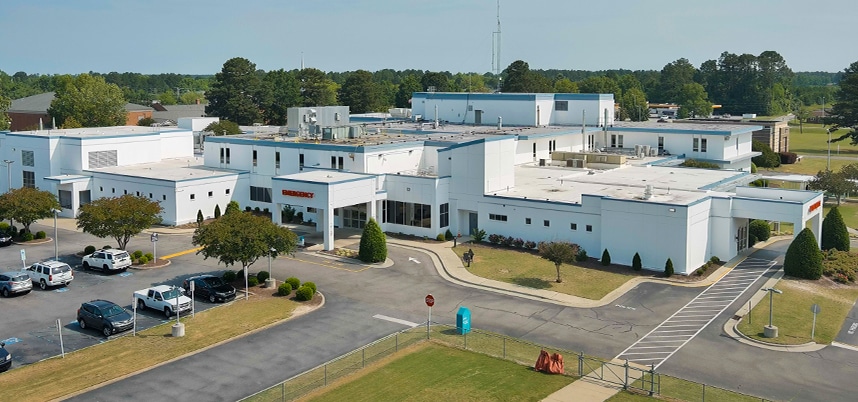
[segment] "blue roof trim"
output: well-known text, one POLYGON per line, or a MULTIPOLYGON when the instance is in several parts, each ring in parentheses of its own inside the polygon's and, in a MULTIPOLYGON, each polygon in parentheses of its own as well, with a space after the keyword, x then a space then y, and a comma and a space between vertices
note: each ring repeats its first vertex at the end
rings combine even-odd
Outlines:
POLYGON ((700 190, 709 190, 719 186, 739 179, 746 176, 751 174, 748 172, 742 172, 742 173, 732 176, 704 186, 697 188, 700 190))
MULTIPOLYGON (((547 138, 564 135, 577 135, 581 134, 580 128, 577 130, 572 130, 559 132, 550 132, 533 134, 519 135, 518 138, 525 140, 541 138, 547 138)), ((585 133, 599 132, 603 130, 598 127, 585 127, 585 133)))
POLYGON ((571 100, 575 101, 582 100, 613 100, 613 94, 607 94, 585 93, 557 93, 553 95, 555 100, 571 100))
POLYGON ((515 136, 511 135, 506 136, 501 136, 477 139, 470 141, 455 144, 448 147, 444 149, 439 151, 440 152, 447 151, 458 148, 489 142, 507 140, 515 140, 515 136))
POLYGON ((748 133, 763 129, 763 126, 747 126, 740 129, 730 130, 704 130, 682 129, 639 127, 617 127, 615 126, 608 129, 608 131, 629 132, 657 133, 672 134, 705 135, 712 135, 727 136, 748 133))
POLYGON ((534 93, 467 93, 433 92, 415 92, 412 96, 412 105, 415 99, 436 100, 470 100, 474 101, 479 100, 507 100, 530 101, 535 101, 538 95, 534 93))
POLYGON ((246 138, 229 138, 229 136, 206 137, 206 143, 219 144, 231 144, 254 145, 278 148, 286 148, 316 150, 359 153, 368 153, 376 151, 422 147, 424 140, 415 140, 398 143, 392 143, 376 145, 344 144, 317 144, 310 142, 293 142, 266 140, 261 140, 246 138))

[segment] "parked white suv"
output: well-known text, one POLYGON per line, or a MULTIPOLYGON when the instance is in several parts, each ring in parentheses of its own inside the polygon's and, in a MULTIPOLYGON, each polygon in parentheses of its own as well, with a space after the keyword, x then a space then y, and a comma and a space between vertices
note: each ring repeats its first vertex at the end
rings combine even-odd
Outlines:
POLYGON ((51 286, 68 285, 74 279, 71 267, 67 264, 59 261, 50 260, 42 262, 36 263, 25 270, 34 284, 38 283, 41 289, 45 289, 51 286))
POLYGON ((92 269, 106 271, 121 271, 125 270, 132 265, 131 257, 127 251, 119 249, 102 249, 82 258, 82 265, 84 269, 92 269))

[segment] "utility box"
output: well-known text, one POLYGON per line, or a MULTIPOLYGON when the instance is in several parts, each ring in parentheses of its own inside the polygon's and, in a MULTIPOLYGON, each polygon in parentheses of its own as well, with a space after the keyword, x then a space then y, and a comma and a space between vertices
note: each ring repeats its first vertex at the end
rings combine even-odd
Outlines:
POLYGON ((467 307, 461 306, 458 310, 456 318, 457 332, 462 335, 470 332, 471 328, 471 312, 467 307))

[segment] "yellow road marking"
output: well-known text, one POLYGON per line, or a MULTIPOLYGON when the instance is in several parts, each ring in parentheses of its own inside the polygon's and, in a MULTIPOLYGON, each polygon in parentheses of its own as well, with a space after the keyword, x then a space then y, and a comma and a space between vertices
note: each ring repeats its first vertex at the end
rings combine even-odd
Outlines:
POLYGON ((196 247, 198 248, 194 248, 182 251, 164 256, 161 257, 161 259, 168 259, 196 252, 202 249, 202 247, 196 247))

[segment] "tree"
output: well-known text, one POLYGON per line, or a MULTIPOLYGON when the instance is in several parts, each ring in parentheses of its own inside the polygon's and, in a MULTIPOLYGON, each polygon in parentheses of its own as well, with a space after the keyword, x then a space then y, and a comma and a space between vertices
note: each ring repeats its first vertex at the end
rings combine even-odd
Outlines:
POLYGON ((679 102, 680 94, 683 88, 687 84, 694 83, 694 78, 697 70, 686 58, 681 58, 664 66, 661 72, 659 84, 653 98, 660 102, 679 102))
POLYGON ((214 218, 216 219, 220 218, 221 214, 221 210, 219 206, 220 205, 216 205, 214 211, 214 218))
POLYGON ((835 102, 830 115, 826 119, 826 123, 832 125, 831 129, 836 130, 845 129, 846 133, 833 141, 838 141, 849 138, 852 145, 858 144, 858 60, 844 70, 842 77, 839 83, 839 90, 835 95, 835 102))
POLYGON ((53 216, 53 211, 61 208, 55 195, 48 191, 43 191, 33 188, 23 187, 21 188, 13 189, 0 196, 0 211, 2 211, 4 216, 20 223, 24 226, 25 233, 29 233, 31 224, 37 220, 53 216))
POLYGON ((88 74, 82 74, 76 77, 61 76, 56 79, 55 97, 48 109, 48 114, 67 127, 73 121, 84 127, 100 127, 125 125, 127 113, 125 109, 126 101, 122 91, 116 84, 107 84, 102 76, 95 77, 88 74))
POLYGON ((301 89, 300 84, 293 73, 280 69, 267 72, 263 80, 264 85, 268 86, 272 94, 271 102, 265 106, 264 115, 264 119, 268 124, 281 126, 287 124, 287 108, 299 106, 302 104, 301 89))
POLYGON ((130 239, 144 230, 161 221, 160 213, 164 210, 159 203, 144 197, 129 194, 119 197, 107 197, 97 199, 88 204, 81 205, 77 219, 77 227, 83 231, 100 238, 113 237, 116 241, 120 249, 125 249, 130 239))
POLYGON ((819 248, 816 240, 811 229, 806 227, 797 235, 788 248, 784 258, 784 273, 794 277, 808 279, 819 279, 822 275, 823 254, 819 248))
POLYGON ((616 81, 606 76, 591 76, 578 83, 579 88, 582 93, 614 94, 615 98, 619 99, 621 93, 620 88, 616 81))
POLYGON ((339 99, 341 103, 349 106, 350 113, 365 113, 377 111, 382 106, 380 99, 379 89, 377 85, 373 80, 372 74, 368 71, 364 70, 357 70, 348 76, 340 91, 339 99))
POLYGON ((263 122, 262 109, 271 103, 271 93, 268 87, 263 84, 256 70, 256 65, 248 60, 240 57, 227 60, 224 64, 221 71, 216 74, 206 95, 209 103, 205 108, 206 113, 211 116, 216 116, 234 122, 239 125, 250 125, 256 122, 263 122))
POLYGON ((822 224, 821 243, 822 243, 821 250, 827 250, 836 249, 840 251, 848 252, 850 249, 850 239, 848 230, 837 206, 833 206, 823 220, 822 224))
POLYGON ((666 261, 665 265, 664 272, 665 277, 670 277, 674 275, 675 271, 674 272, 674 267, 671 259, 669 257, 666 261))
POLYGON ((688 83, 681 87, 677 95, 676 102, 680 105, 679 112, 679 118, 697 117, 700 116, 707 117, 712 114, 712 103, 708 100, 708 96, 703 86, 697 83, 688 83))
MULTIPOLYGON (((811 112, 810 108, 806 106, 799 102, 798 101, 795 105, 793 112, 799 124, 800 129, 800 133, 803 134, 803 123, 807 121, 811 117, 811 112)), ((831 141, 834 142, 834 140, 831 141)))
POLYGON ((449 78, 447 74, 439 72, 426 72, 421 78, 421 83, 424 91, 428 91, 433 87, 435 92, 446 92, 450 90, 449 85, 449 78))
POLYGON ((632 88, 624 92, 620 101, 620 120, 630 119, 632 121, 647 121, 649 112, 646 96, 639 88, 632 88))
POLYGON ((226 120, 220 120, 220 121, 211 123, 202 130, 210 133, 217 136, 242 134, 242 130, 240 129, 239 125, 232 121, 226 120))
POLYGON ((361 237, 358 256, 361 261, 370 263, 381 262, 385 261, 387 256, 386 239, 384 234, 377 223, 374 218, 370 218, 366 224, 361 237))
POLYGON ((828 197, 835 197, 838 205, 840 205, 841 199, 844 195, 857 191, 858 187, 855 182, 850 180, 843 172, 844 166, 840 172, 823 171, 819 171, 814 179, 807 183, 807 188, 811 190, 824 191, 828 197))
POLYGON ((325 73, 315 68, 306 68, 297 72, 297 78, 299 82, 301 91, 303 106, 307 107, 337 105, 337 85, 333 81, 326 77, 325 73))
POLYGON ((638 271, 642 270, 642 261, 640 255, 636 252, 634 256, 633 255, 632 266, 633 270, 638 271))
POLYGON ((0 131, 9 130, 10 126, 10 119, 7 113, 7 111, 11 105, 11 100, 7 97, 0 93, 0 131))
POLYGON ((196 218, 196 222, 198 226, 198 228, 202 226, 202 224, 204 221, 204 216, 201 210, 198 210, 197 216, 196 218))
POLYGON ((414 92, 421 92, 423 89, 419 78, 413 74, 409 74, 401 81, 397 90, 395 97, 395 106, 399 108, 411 108, 411 99, 414 92))
POLYGON ((150 117, 145 117, 141 119, 140 119, 137 124, 139 126, 148 127, 155 123, 154 119, 150 117))
MULTIPOLYGON (((767 221, 763 220, 752 220, 749 224, 749 239, 752 235, 757 241, 767 241, 770 237, 770 228, 767 221)), ((750 247, 754 244, 749 244, 750 247)))
POLYGON ((579 91, 578 84, 564 77, 555 81, 554 86, 554 93, 578 93, 579 91))
POLYGON ((240 210, 240 206, 238 202, 233 200, 228 203, 224 213, 224 215, 226 215, 237 212, 241 212, 240 210))
POLYGON ((550 242, 539 245, 539 253, 541 257, 550 261, 555 264, 556 272, 556 282, 561 284, 562 280, 560 270, 561 265, 566 262, 573 261, 578 252, 578 246, 574 244, 566 242, 550 242))
POLYGON ((270 256, 275 257, 281 254, 292 254, 297 247, 297 236, 287 228, 275 224, 269 219, 240 211, 232 213, 228 213, 212 223, 196 229, 192 239, 193 244, 202 248, 196 253, 203 255, 204 259, 217 258, 219 262, 229 267, 235 264, 240 264, 246 278, 248 267, 260 258, 270 256))
POLYGON ((608 250, 609 249, 605 248, 601 257, 601 265, 606 266, 610 265, 611 263, 611 258, 608 250))
POLYGON ((752 158, 752 162, 758 167, 774 168, 780 166, 780 158, 778 154, 772 151, 769 145, 757 140, 752 140, 752 150, 756 152, 760 152, 763 154, 752 158))

